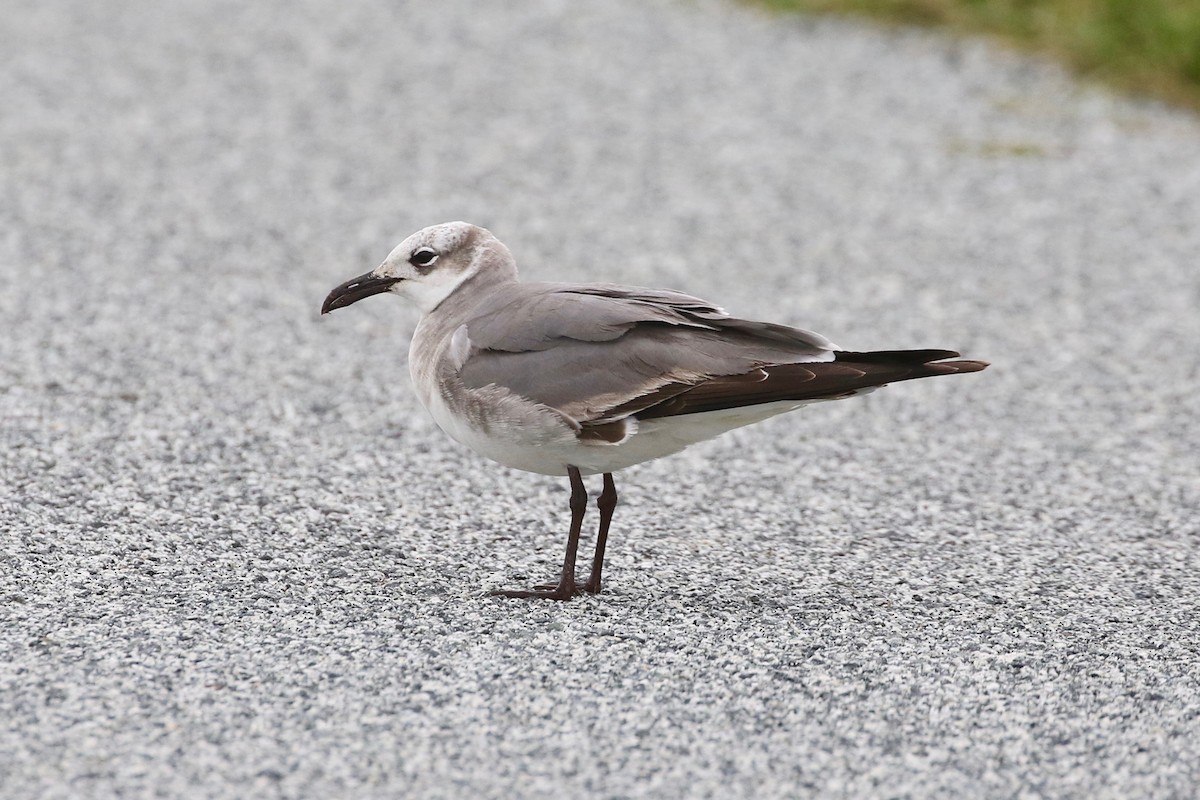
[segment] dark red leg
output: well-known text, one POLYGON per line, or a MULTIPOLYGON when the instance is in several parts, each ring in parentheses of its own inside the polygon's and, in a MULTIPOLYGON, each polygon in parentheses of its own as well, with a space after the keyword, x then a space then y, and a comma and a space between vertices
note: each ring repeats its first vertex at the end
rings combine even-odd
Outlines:
POLYGON ((578 468, 570 466, 568 472, 571 488, 570 506, 572 514, 572 518, 561 576, 557 586, 527 590, 494 590, 491 595, 513 598, 540 598, 556 600, 567 600, 580 592, 575 582, 574 574, 578 544, 584 515, 587 505, 587 492, 578 468))
POLYGON ((591 572, 587 581, 580 587, 582 591, 595 594, 601 592, 601 574, 607 537, 611 520, 618 498, 613 478, 611 473, 605 473, 603 477, 603 489, 597 501, 597 506, 600 512, 600 520, 591 572))

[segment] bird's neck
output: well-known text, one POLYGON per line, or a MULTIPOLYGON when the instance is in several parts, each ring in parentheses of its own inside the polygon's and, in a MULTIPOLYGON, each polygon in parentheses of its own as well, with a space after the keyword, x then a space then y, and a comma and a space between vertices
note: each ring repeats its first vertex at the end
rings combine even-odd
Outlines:
POLYGON ((482 270, 468 276, 443 297, 422 307, 423 317, 435 316, 453 319, 463 319, 470 316, 470 311, 479 304, 487 301, 506 288, 517 283, 516 273, 507 274, 490 270, 482 270))

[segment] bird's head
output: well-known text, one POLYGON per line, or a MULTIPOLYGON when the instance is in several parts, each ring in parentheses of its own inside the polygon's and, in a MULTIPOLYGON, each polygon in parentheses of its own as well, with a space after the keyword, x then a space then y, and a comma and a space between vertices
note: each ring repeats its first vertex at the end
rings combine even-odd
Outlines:
POLYGON ((500 280, 516 278, 516 269, 512 256, 505 246, 486 229, 460 221, 430 226, 411 235, 397 246, 377 268, 337 286, 327 296, 321 308, 322 314, 354 303, 368 296, 385 292, 391 292, 410 299, 424 314, 432 311, 467 279, 484 272, 500 280))

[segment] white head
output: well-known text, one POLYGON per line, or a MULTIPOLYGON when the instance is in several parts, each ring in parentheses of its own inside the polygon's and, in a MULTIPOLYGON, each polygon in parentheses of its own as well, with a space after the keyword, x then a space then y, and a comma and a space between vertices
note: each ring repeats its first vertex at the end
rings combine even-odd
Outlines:
POLYGON ((516 278, 515 262, 507 248, 486 229, 462 221, 445 223, 424 228, 401 242, 376 269, 350 280, 331 291, 322 307, 322 314, 346 306, 373 294, 391 292, 411 300, 423 314, 431 312, 466 280, 483 272, 497 280, 512 280, 516 278))

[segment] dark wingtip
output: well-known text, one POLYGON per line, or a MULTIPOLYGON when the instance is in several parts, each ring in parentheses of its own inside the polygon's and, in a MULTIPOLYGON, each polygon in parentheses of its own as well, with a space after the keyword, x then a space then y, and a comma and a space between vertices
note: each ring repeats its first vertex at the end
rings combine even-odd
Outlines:
POLYGON ((990 366, 989 362, 978 360, 963 359, 949 362, 946 363, 955 367, 955 372, 962 373, 980 372, 990 366))
POLYGON ((989 364, 983 361, 962 359, 960 360, 927 362, 923 365, 928 375, 954 374, 978 372, 984 370, 989 364))
POLYGON ((851 366, 859 366, 879 377, 878 384, 942 375, 963 374, 983 371, 990 365, 984 360, 960 359, 958 351, 927 349, 923 350, 854 352, 842 351, 835 353, 835 361, 851 366))
POLYGON ((923 350, 855 352, 849 351, 839 351, 835 353, 835 361, 859 364, 876 364, 901 367, 901 366, 920 367, 927 375, 965 373, 982 371, 990 365, 987 361, 958 358, 960 353, 948 350, 927 349, 923 350))
POLYGON ((835 357, 836 361, 846 361, 858 363, 903 364, 909 365, 930 363, 959 357, 960 353, 955 351, 936 349, 922 349, 920 350, 856 351, 835 351, 835 357))

